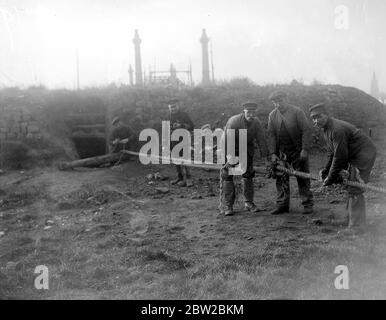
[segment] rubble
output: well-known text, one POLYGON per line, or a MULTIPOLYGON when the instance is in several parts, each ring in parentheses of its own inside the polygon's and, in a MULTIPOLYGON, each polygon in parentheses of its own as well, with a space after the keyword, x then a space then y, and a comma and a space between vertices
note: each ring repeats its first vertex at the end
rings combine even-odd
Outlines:
POLYGON ((168 176, 164 176, 162 175, 158 172, 154 173, 148 174, 146 176, 146 179, 152 181, 156 180, 163 181, 168 180, 169 178, 168 176))
POLYGON ((323 221, 320 219, 314 219, 310 222, 312 222, 312 224, 319 225, 317 226, 323 225, 323 221))

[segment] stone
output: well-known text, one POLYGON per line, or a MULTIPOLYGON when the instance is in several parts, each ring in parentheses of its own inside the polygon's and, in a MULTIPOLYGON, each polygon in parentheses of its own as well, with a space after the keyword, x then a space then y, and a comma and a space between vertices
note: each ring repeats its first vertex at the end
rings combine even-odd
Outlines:
POLYGON ((169 192, 170 191, 169 188, 165 187, 158 187, 154 189, 159 193, 164 194, 165 194, 169 192))
POLYGON ((194 195, 190 198, 194 200, 199 199, 201 199, 204 198, 200 195, 194 195))

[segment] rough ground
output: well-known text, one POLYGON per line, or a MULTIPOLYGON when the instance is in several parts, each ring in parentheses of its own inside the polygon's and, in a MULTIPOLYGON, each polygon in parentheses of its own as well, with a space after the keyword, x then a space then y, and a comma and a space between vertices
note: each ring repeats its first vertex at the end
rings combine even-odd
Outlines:
MULTIPOLYGON (((174 170, 167 165, 143 166, 134 161, 116 167, 95 169, 85 168, 64 172, 53 169, 36 169, 24 172, 16 171, 0 175, 0 298, 7 299, 264 299, 325 299, 386 298, 386 201, 384 195, 367 193, 369 233, 358 236, 343 236, 338 234, 345 216, 345 192, 340 188, 334 188, 325 193, 320 192, 318 183, 313 184, 316 202, 315 213, 311 216, 302 216, 295 180, 291 179, 293 194, 290 213, 280 216, 272 216, 267 213, 274 205, 275 190, 274 181, 259 177, 255 179, 255 201, 264 211, 254 214, 241 210, 241 200, 237 204, 239 209, 234 217, 224 217, 218 214, 218 174, 200 169, 192 170, 195 181, 194 188, 178 188, 170 185, 170 179, 174 177, 174 170), (336 290, 334 268, 339 265, 346 265, 349 270, 350 290, 336 290), (34 288, 35 268, 40 264, 49 268, 49 290, 38 290, 34 288), (147 176, 157 172, 167 180, 147 176)), ((386 185, 384 155, 377 163, 375 182, 386 185)), ((315 173, 324 159, 320 156, 312 158, 312 168, 315 173)))

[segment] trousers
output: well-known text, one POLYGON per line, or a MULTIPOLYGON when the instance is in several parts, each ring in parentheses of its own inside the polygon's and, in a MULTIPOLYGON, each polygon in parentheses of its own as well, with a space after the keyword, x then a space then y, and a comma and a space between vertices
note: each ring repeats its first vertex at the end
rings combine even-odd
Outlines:
MULTIPOLYGON (((229 170, 226 165, 220 170, 220 182, 221 186, 220 195, 220 205, 224 205, 231 208, 234 204, 236 196, 235 195, 235 190, 234 179, 233 175, 229 175, 229 170)), ((254 198, 254 191, 253 178, 255 174, 253 167, 253 159, 254 153, 253 149, 252 150, 248 149, 247 152, 247 166, 246 171, 242 175, 242 180, 241 178, 243 194, 245 202, 249 202, 252 203, 254 198)))
MULTIPOLYGON (((289 208, 290 204, 290 178, 287 173, 283 173, 282 175, 277 177, 276 180, 277 198, 276 202, 278 207, 283 208, 289 208)), ((296 177, 298 186, 298 190, 302 203, 303 207, 313 207, 314 203, 313 198, 313 194, 310 188, 311 184, 310 179, 306 179, 298 177, 296 177)), ((294 169, 302 172, 309 173, 309 161, 308 159, 301 161, 295 159, 300 159, 297 157, 293 157, 286 160, 291 164, 294 169)))

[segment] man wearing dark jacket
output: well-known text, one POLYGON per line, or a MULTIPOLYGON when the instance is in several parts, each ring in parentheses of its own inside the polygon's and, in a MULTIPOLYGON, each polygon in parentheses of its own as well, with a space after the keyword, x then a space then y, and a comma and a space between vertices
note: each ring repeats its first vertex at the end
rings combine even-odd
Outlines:
MULTIPOLYGON (((300 108, 289 104, 286 100, 287 94, 282 91, 275 91, 269 97, 276 108, 269 114, 268 125, 268 146, 271 157, 271 161, 275 163, 280 160, 282 160, 291 165, 296 170, 309 173, 309 163, 308 156, 311 140, 311 132, 309 123, 305 114, 300 108)), ((277 208, 271 212, 272 215, 281 214, 289 211, 290 201, 290 186, 288 174, 281 174, 276 177, 277 199, 277 208)), ((303 214, 309 214, 313 212, 313 195, 310 189, 310 179, 297 178, 299 192, 304 208, 303 214)))
POLYGON ((112 120, 112 124, 114 127, 111 133, 110 137, 110 141, 111 153, 117 153, 121 151, 122 150, 130 150, 130 143, 133 138, 133 133, 130 128, 126 125, 122 123, 120 117, 116 117, 112 120))
MULTIPOLYGON (((174 130, 182 128, 190 131, 194 131, 194 125, 191 119, 187 113, 179 109, 179 99, 171 99, 168 103, 169 110, 170 114, 170 122, 171 134, 174 130)), ((190 187, 193 185, 189 168, 183 165, 176 165, 177 175, 177 179, 171 181, 172 184, 176 184, 179 186, 185 186, 190 187)), ((171 143, 171 150, 179 142, 173 141, 171 143)))
MULTIPOLYGON (((319 174, 324 181, 322 185, 326 186, 342 181, 339 174, 342 169, 349 171, 349 180, 368 182, 376 157, 376 148, 372 140, 359 129, 347 122, 333 118, 329 114, 324 104, 318 104, 310 107, 310 115, 315 125, 323 129, 328 148, 328 161, 325 167, 319 174)), ((365 201, 362 189, 349 186, 348 193, 349 229, 356 231, 362 231, 366 224, 365 201)))
MULTIPOLYGON (((235 156, 238 156, 240 152, 239 140, 238 135, 240 129, 247 129, 247 159, 246 170, 242 175, 242 184, 245 203, 245 208, 250 211, 255 212, 260 211, 253 202, 254 196, 254 192, 253 179, 254 175, 253 162, 254 150, 256 141, 260 149, 261 157, 268 157, 268 151, 264 132, 260 122, 256 116, 256 112, 257 104, 252 102, 243 103, 243 113, 231 117, 226 124, 224 132, 225 142, 225 146, 227 146, 226 138, 228 129, 235 129, 235 141, 231 145, 234 143, 235 151, 235 156)), ((235 188, 233 179, 233 175, 229 175, 229 162, 227 162, 221 170, 220 175, 221 190, 220 199, 220 211, 227 216, 233 214, 233 207, 235 199, 235 188)))

